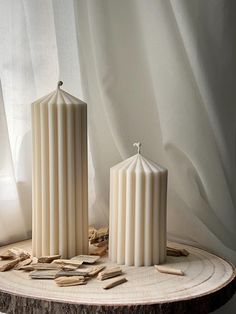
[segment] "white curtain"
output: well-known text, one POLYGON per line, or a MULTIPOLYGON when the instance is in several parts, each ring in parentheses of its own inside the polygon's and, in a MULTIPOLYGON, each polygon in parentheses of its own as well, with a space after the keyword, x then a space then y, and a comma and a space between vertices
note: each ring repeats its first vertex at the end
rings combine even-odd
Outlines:
POLYGON ((236 262, 236 151, 235 147, 236 101, 235 75, 236 65, 236 4, 234 0, 69 0, 1 0, 0 5, 0 78, 2 83, 3 101, 0 96, 0 244, 25 238, 30 235, 31 225, 30 125, 30 103, 55 88, 58 79, 64 80, 64 88, 76 96, 88 102, 89 116, 89 173, 90 223, 98 226, 108 224, 109 167, 134 154, 132 143, 138 140, 143 144, 142 154, 169 168, 168 213, 168 238, 204 247, 236 262))

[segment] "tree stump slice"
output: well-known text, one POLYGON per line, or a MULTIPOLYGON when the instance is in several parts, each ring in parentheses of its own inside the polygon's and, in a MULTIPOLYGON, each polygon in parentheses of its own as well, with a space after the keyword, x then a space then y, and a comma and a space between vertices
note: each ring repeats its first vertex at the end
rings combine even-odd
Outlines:
MULTIPOLYGON (((234 295, 236 288, 235 267, 225 260, 204 250, 191 246, 174 243, 168 243, 177 247, 187 249, 190 254, 186 257, 167 257, 166 266, 184 270, 185 276, 179 276, 160 273, 152 267, 135 267, 121 266, 124 272, 128 282, 108 290, 103 290, 104 281, 100 281, 95 278, 89 281, 87 285, 70 287, 58 287, 53 280, 31 280, 26 272, 13 270, 0 273, 0 310, 7 313, 22 314, 36 313, 40 314, 53 313, 59 314, 72 313, 145 313, 181 314, 208 313, 218 308, 227 302, 234 295)), ((31 251, 31 241, 24 241, 8 246, 2 247, 0 251, 15 246, 31 251)), ((110 266, 115 265, 105 257, 99 262, 110 266)))

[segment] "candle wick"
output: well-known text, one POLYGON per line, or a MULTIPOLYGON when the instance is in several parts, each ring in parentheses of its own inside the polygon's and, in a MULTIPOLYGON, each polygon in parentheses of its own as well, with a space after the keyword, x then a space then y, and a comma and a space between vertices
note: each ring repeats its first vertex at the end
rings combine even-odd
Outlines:
POLYGON ((60 88, 63 84, 63 82, 62 81, 58 81, 57 88, 60 89, 60 88))
POLYGON ((135 147, 137 147, 138 154, 140 154, 141 150, 141 148, 142 144, 140 142, 136 142, 132 145, 135 147))

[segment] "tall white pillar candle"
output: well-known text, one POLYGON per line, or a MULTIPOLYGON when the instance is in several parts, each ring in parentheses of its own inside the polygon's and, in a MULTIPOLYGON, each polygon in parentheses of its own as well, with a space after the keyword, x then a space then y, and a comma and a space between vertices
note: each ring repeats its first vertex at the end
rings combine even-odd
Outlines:
POLYGON ((167 169, 143 157, 140 153, 141 143, 135 143, 138 149, 138 154, 130 158, 111 168, 110 173, 110 210, 109 231, 110 235, 109 244, 109 256, 111 260, 120 264, 139 266, 146 266, 163 263, 166 257, 166 209, 167 187, 167 169))
POLYGON ((33 255, 37 256, 46 255, 60 254, 64 257, 70 257, 80 254, 87 254, 88 250, 88 225, 87 154, 87 105, 83 102, 67 93, 59 87, 63 84, 59 81, 57 90, 35 102, 32 105, 32 127, 33 157, 33 214, 32 233, 33 255))

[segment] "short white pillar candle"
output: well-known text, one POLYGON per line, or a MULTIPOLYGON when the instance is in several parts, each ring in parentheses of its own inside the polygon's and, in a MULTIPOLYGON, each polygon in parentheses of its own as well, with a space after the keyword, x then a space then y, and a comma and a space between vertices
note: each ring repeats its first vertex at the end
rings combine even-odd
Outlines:
POLYGON ((110 169, 110 207, 109 230, 109 256, 111 260, 120 264, 139 266, 146 266, 163 263, 166 257, 166 210, 167 188, 167 169, 143 157, 140 153, 141 143, 135 143, 138 149, 138 154, 118 164, 110 169))

